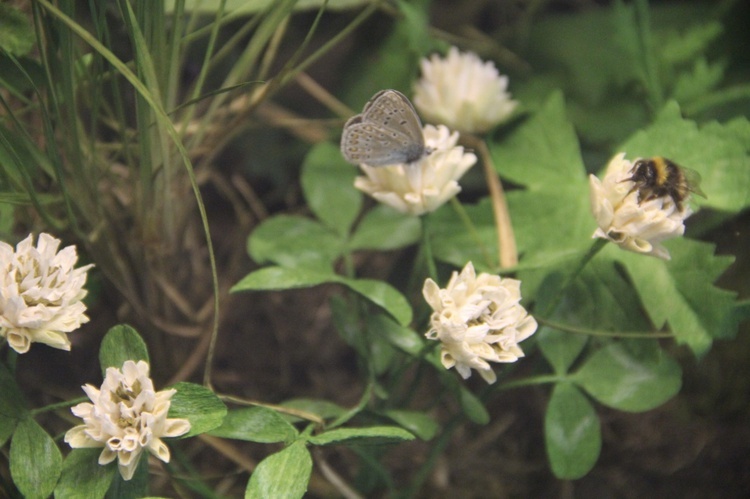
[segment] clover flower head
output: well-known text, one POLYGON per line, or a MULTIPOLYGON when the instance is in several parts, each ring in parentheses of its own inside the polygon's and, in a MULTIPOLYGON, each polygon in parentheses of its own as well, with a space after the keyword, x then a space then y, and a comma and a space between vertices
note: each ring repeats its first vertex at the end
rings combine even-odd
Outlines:
POLYGON ((598 226, 592 237, 606 239, 613 242, 623 249, 669 260, 671 255, 661 243, 666 240, 683 235, 685 230, 684 220, 693 213, 686 204, 679 207, 669 195, 641 201, 638 189, 633 189, 634 184, 630 179, 634 165, 638 160, 632 162, 625 159, 625 153, 619 153, 611 159, 602 180, 593 175, 589 176, 591 209, 598 226))
POLYGON ((98 461, 100 465, 106 465, 117 459, 119 471, 124 480, 131 480, 144 448, 163 462, 170 462, 170 451, 161 438, 181 436, 191 430, 188 419, 167 418, 172 396, 177 392, 173 389, 155 392, 152 381, 149 376, 149 364, 141 360, 137 362, 128 359, 120 370, 109 366, 100 389, 96 389, 93 385, 84 385, 83 389, 91 401, 79 404, 71 408, 72 414, 83 419, 84 424, 70 428, 63 439, 73 448, 103 448, 98 461))
POLYGON ((36 247, 31 234, 14 248, 5 242, 0 242, 0 334, 17 353, 27 353, 32 343, 44 343, 57 349, 70 350, 71 345, 66 333, 74 331, 90 319, 85 315, 86 307, 82 301, 86 295, 85 284, 88 271, 93 265, 74 268, 78 258, 75 246, 69 246, 57 251, 61 241, 46 233, 40 233, 36 247))
POLYGON ((521 306, 520 281, 484 273, 476 274, 473 264, 469 262, 460 273, 454 272, 446 288, 442 289, 431 279, 427 279, 423 287, 423 295, 433 310, 430 329, 424 336, 441 342, 441 361, 446 370, 454 367, 464 379, 469 378, 472 369, 476 369, 485 381, 492 384, 497 380, 489 362, 506 363, 514 362, 525 355, 517 344, 530 336, 537 330, 537 321, 521 306))
POLYGON ((421 61, 422 78, 415 84, 414 95, 414 104, 426 120, 435 123, 441 123, 462 132, 473 133, 483 133, 506 120, 517 106, 518 102, 513 100, 507 91, 508 77, 500 74, 492 62, 483 62, 476 54, 469 52, 461 53, 456 47, 452 47, 445 58, 436 55, 421 61))
POLYGON ((451 133, 447 127, 427 125, 423 129, 426 150, 429 152, 413 163, 373 167, 362 163, 360 167, 366 175, 355 178, 355 188, 363 191, 380 202, 390 206, 401 212, 418 216, 435 210, 462 190, 457 181, 478 159, 474 154, 465 152, 463 147, 456 145, 459 137, 457 132, 451 133))

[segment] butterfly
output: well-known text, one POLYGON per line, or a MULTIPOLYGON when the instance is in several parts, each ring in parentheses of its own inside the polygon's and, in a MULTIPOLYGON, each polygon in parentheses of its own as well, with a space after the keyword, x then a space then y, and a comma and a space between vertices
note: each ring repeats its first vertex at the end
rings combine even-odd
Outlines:
POLYGON ((359 164, 363 163, 370 166, 381 166, 404 163, 413 163, 431 152, 430 148, 426 147, 422 130, 422 124, 413 106, 406 96, 395 90, 381 90, 369 100, 361 113, 350 118, 344 126, 341 141, 341 150, 344 157, 350 163, 359 164))

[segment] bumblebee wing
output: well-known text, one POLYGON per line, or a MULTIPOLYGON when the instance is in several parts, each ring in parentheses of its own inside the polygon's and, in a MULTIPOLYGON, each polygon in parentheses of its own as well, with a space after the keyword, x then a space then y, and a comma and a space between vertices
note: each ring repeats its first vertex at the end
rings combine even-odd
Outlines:
POLYGON ((698 172, 694 170, 689 168, 681 167, 687 186, 689 191, 704 198, 707 197, 700 187, 700 184, 702 180, 701 176, 698 172))

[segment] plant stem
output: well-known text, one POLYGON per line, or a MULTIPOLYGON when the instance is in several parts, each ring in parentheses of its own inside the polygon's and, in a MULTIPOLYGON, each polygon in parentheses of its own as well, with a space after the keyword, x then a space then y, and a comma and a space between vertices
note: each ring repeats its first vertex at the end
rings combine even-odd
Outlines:
POLYGON ((426 214, 420 217, 422 228, 422 249, 430 278, 437 282, 438 278, 436 266, 433 255, 431 246, 429 226, 428 220, 429 214, 426 214))

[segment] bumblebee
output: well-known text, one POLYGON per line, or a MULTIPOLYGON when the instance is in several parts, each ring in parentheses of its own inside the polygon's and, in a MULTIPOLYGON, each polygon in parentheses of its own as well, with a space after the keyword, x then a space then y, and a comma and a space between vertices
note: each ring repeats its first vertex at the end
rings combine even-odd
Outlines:
POLYGON ((678 211, 682 211, 682 204, 687 198, 691 192, 706 198, 699 186, 701 178, 699 173, 691 169, 682 167, 667 158, 657 156, 651 158, 637 159, 630 171, 631 176, 623 181, 631 181, 635 184, 628 194, 637 190, 639 194, 639 203, 668 196, 672 199, 678 211))

